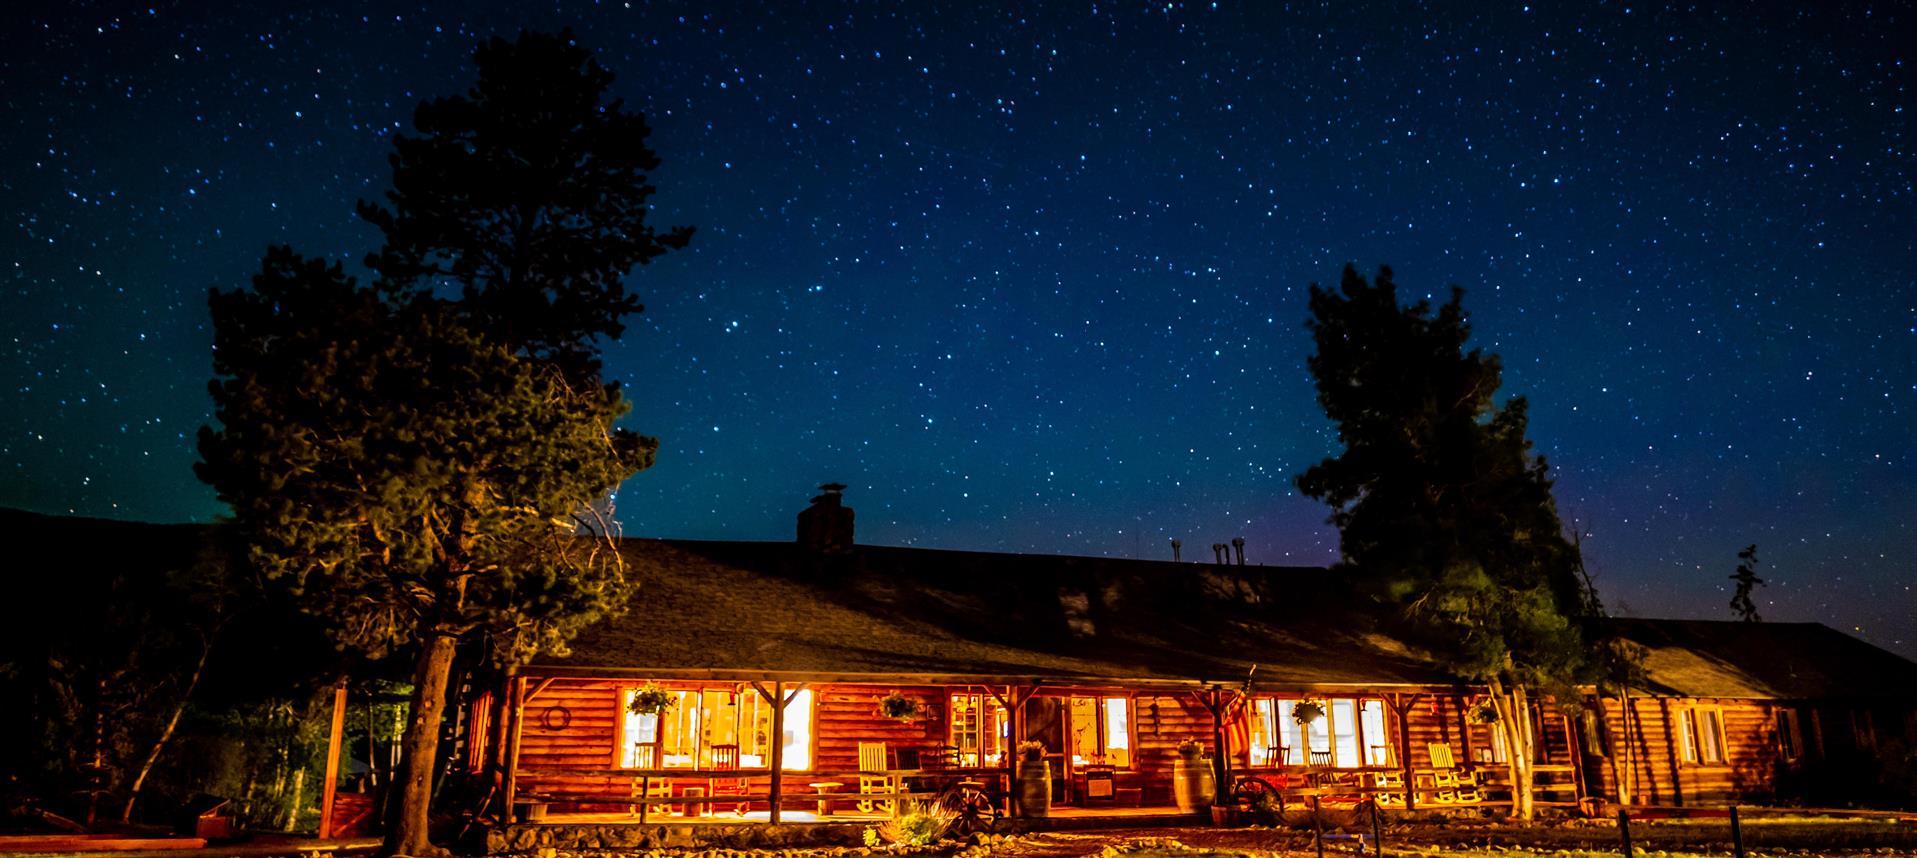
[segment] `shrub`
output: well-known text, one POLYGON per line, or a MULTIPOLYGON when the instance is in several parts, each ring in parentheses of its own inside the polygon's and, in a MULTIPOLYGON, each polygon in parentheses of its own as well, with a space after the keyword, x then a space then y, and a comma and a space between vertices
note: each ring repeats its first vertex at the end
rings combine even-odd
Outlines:
POLYGON ((874 829, 868 829, 868 844, 873 836, 889 844, 902 844, 914 846, 928 845, 941 839, 949 828, 954 818, 954 814, 938 804, 918 801, 908 801, 901 807, 897 816, 882 823, 874 829))

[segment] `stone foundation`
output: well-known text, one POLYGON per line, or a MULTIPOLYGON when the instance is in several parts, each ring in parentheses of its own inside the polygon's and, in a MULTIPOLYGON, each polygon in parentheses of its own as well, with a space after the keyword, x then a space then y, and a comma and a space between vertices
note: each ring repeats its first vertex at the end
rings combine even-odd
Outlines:
POLYGON ((860 845, 863 832, 870 822, 844 823, 762 824, 643 824, 625 823, 599 824, 515 824, 487 831, 485 852, 490 855, 552 856, 562 853, 614 852, 627 853, 664 849, 682 850, 807 849, 860 845))

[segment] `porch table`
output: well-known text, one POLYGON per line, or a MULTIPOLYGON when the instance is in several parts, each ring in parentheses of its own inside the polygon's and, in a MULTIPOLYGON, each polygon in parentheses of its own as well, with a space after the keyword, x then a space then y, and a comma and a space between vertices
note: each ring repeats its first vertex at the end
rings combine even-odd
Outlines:
POLYGON ((832 797, 838 790, 846 785, 840 781, 820 781, 807 784, 818 794, 817 807, 817 814, 822 817, 832 815, 831 805, 832 797))

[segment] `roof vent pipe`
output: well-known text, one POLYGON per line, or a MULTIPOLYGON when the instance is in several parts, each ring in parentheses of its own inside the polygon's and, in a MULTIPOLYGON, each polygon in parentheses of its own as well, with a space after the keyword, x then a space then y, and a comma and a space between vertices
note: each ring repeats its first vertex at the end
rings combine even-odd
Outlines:
POLYGON ((1236 554, 1236 561, 1237 565, 1241 566, 1245 565, 1244 554, 1244 550, 1245 540, 1241 537, 1235 537, 1231 540, 1231 544, 1235 550, 1236 554))
POLYGON ((1180 562, 1182 542, 1179 538, 1173 538, 1170 540, 1174 562, 1180 562))

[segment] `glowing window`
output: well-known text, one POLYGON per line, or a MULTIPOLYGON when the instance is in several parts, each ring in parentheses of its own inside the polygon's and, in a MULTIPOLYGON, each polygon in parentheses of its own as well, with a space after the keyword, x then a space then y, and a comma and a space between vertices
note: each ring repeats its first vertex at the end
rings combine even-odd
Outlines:
POLYGON ((1340 698, 1319 701, 1326 709, 1325 714, 1304 725, 1297 723, 1294 709, 1301 700, 1290 698, 1262 698, 1254 701, 1249 713, 1251 764, 1255 766, 1310 765, 1348 768, 1391 765, 1392 751, 1382 701, 1374 699, 1340 698))
MULTIPOLYGON (((663 713, 637 714, 629 710, 633 688, 621 695, 621 767, 637 769, 763 769, 770 765, 774 706, 755 690, 732 687, 670 690, 674 704, 663 713)), ((799 691, 785 710, 783 769, 802 771, 811 768, 813 711, 811 691, 799 691)))
POLYGON ((1005 708, 989 695, 973 694, 957 694, 950 696, 948 742, 957 752, 957 765, 968 767, 996 767, 1004 764, 1004 754, 1009 742, 1010 720, 1005 708))
POLYGON ((1101 764, 1127 768, 1131 761, 1131 736, 1130 701, 1126 698, 1103 698, 1075 697, 1069 699, 1070 750, 1076 765, 1101 764))

